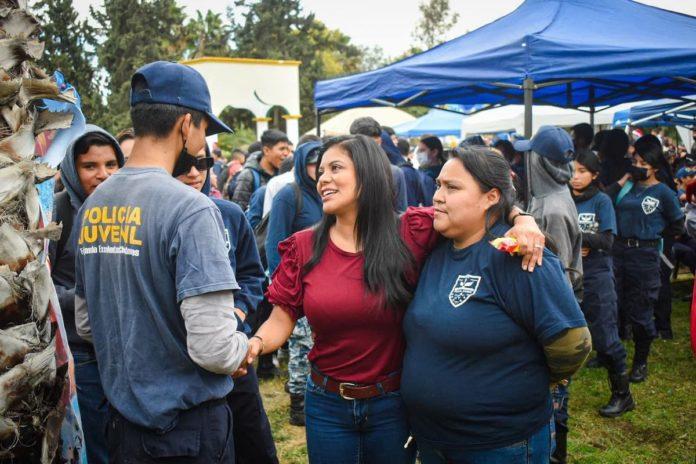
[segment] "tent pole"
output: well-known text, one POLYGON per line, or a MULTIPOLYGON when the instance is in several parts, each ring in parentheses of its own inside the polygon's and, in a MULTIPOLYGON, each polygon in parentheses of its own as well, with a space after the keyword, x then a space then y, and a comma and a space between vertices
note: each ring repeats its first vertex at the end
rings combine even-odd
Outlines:
POLYGON ((533 99, 534 83, 532 78, 525 78, 523 82, 524 107, 524 134, 525 138, 530 139, 532 136, 532 111, 533 99))
POLYGON ((594 101, 595 97, 595 89, 593 85, 590 85, 589 92, 589 97, 591 102, 590 105, 590 119, 589 123, 594 131, 595 127, 595 105, 594 101))
POLYGON ((315 110, 316 122, 316 135, 320 137, 321 137, 321 114, 319 110, 315 110))

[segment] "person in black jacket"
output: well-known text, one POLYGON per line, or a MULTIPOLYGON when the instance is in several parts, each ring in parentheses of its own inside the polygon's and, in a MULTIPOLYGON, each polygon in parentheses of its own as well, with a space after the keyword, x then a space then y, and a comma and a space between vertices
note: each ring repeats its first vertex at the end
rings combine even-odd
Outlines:
POLYGON ((49 249, 52 277, 60 305, 70 349, 74 358, 78 400, 87 449, 89 463, 108 463, 108 455, 105 432, 107 424, 108 407, 101 383, 96 358, 92 344, 78 336, 75 326, 74 306, 75 292, 75 251, 74 242, 70 240, 73 222, 84 201, 106 179, 124 165, 124 155, 116 139, 98 126, 88 125, 85 133, 70 145, 60 166, 61 179, 66 189, 54 196, 54 221, 62 223, 63 229, 59 240, 50 242, 49 249))

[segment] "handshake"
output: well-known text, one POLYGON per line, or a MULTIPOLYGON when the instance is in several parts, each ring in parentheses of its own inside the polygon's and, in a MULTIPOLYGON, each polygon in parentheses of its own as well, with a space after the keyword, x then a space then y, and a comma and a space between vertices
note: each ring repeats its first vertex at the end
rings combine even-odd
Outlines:
POLYGON ((252 364, 256 359, 259 355, 263 354, 264 344, 263 339, 257 335, 253 335, 249 340, 247 353, 242 361, 239 366, 232 375, 233 378, 241 377, 246 375, 248 366, 252 364))

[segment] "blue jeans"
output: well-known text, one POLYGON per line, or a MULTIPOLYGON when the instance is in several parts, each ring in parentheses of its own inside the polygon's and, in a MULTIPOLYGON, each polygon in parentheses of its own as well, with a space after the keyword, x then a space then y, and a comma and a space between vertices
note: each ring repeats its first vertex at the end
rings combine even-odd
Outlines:
POLYGON ((100 380, 97 362, 93 352, 76 349, 72 351, 75 368, 75 374, 78 402, 89 464, 105 464, 109 462, 106 435, 108 419, 108 404, 100 380))
POLYGON ((528 439, 506 447, 488 450, 468 451, 446 450, 434 448, 426 444, 418 443, 421 464, 549 464, 552 448, 552 441, 551 424, 546 424, 528 439))
POLYGON ((403 448, 410 434, 405 408, 400 393, 394 392, 366 400, 346 400, 336 394, 328 392, 321 386, 316 385, 308 377, 305 405, 307 445, 310 464, 411 464, 415 462, 415 447, 403 448))

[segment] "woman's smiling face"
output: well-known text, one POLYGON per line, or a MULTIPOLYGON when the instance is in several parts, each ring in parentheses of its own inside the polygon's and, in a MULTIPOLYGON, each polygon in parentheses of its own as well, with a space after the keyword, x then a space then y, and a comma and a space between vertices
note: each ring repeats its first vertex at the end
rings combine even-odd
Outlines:
POLYGON ((358 193, 356 172, 354 162, 346 151, 339 146, 333 146, 324 153, 317 171, 318 180, 317 189, 323 203, 323 210, 324 214, 338 215, 357 208, 358 193))

